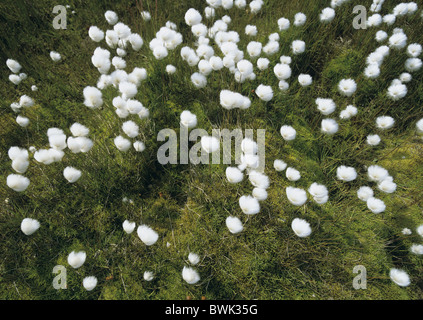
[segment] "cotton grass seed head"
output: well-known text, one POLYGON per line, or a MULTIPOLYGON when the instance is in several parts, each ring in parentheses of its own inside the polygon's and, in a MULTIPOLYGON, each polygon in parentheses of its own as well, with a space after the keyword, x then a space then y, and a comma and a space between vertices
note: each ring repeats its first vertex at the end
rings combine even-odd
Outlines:
POLYGON ((236 234, 241 232, 243 230, 243 226, 241 221, 239 218, 231 216, 230 216, 226 218, 225 222, 227 227, 232 234, 236 234))
POLYGON ((248 215, 253 215, 259 213, 260 209, 260 205, 258 200, 255 198, 249 195, 245 196, 245 195, 240 197, 239 202, 240 207, 243 212, 244 213, 248 215))
POLYGON ((68 256, 67 260, 68 264, 74 268, 75 269, 79 268, 85 263, 86 259, 86 252, 84 251, 72 251, 68 256))
POLYGON ((137 229, 137 233, 139 237, 144 244, 148 246, 150 246, 156 243, 159 237, 158 233, 155 231, 150 227, 146 225, 140 225, 137 229))
POLYGON ((392 281, 396 284, 402 287, 405 287, 410 285, 410 278, 408 274, 403 270, 392 268, 390 271, 389 275, 392 281))
POLYGON ((96 286, 98 281, 96 277, 94 276, 88 276, 83 279, 83 287, 88 291, 92 291, 96 286))
POLYGON ((39 221, 35 219, 29 218, 24 218, 21 223, 20 227, 22 232, 26 235, 28 236, 33 234, 34 233, 39 229, 40 225, 39 221))
POLYGON ((182 272, 182 278, 189 284, 194 284, 200 281, 200 276, 196 270, 190 267, 185 267, 184 265, 182 272))
POLYGON ((309 223, 305 220, 298 218, 294 218, 291 224, 291 227, 294 232, 297 236, 302 238, 307 237, 311 234, 312 231, 309 223))

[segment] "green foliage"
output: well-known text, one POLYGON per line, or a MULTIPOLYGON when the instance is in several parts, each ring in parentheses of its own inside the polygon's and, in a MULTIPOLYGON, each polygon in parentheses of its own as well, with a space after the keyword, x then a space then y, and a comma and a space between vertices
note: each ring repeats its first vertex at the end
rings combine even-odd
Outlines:
MULTIPOLYGON (((386 97, 387 86, 404 71, 405 52, 395 52, 384 62, 379 79, 366 79, 363 75, 366 57, 378 46, 373 37, 378 28, 355 30, 351 26, 354 0, 336 10, 336 18, 328 26, 319 22, 318 15, 328 1, 267 1, 257 15, 234 8, 229 11, 216 9, 216 19, 228 13, 232 19, 230 29, 239 32, 243 49, 249 40, 244 34, 246 24, 255 24, 259 30, 255 41, 266 42, 270 33, 277 32, 277 20, 284 16, 292 21, 299 10, 307 15, 307 25, 280 33, 280 51, 271 58, 269 69, 257 72, 256 80, 237 84, 228 70, 212 73, 205 88, 195 90, 189 78, 196 70, 180 59, 180 46, 161 61, 155 60, 147 44, 167 21, 173 21, 184 36, 184 45, 194 46, 194 39, 182 17, 191 6, 203 12, 207 2, 189 1, 71 1, 68 13, 68 30, 55 30, 52 26, 54 1, 8 1, 0 2, 0 24, 3 30, 0 43, 0 170, 0 251, 0 298, 5 299, 181 299, 188 297, 214 299, 423 299, 423 259, 409 251, 410 246, 423 240, 414 230, 422 223, 423 175, 422 139, 415 132, 415 122, 423 116, 423 92, 422 71, 414 72, 405 99, 394 102, 386 97), (179 115, 185 109, 197 114, 198 126, 210 132, 214 128, 266 129, 266 173, 271 181, 267 200, 261 203, 261 212, 253 216, 244 215, 238 205, 238 197, 251 193, 252 188, 247 179, 236 185, 228 184, 225 175, 226 165, 162 165, 155 159, 158 148, 157 133, 165 127, 179 132, 179 115), (89 60, 97 45, 88 38, 87 30, 93 24, 104 30, 110 27, 104 19, 104 12, 109 9, 117 12, 120 19, 143 37, 145 46, 137 53, 128 50, 128 70, 144 66, 148 74, 136 97, 150 110, 150 119, 133 118, 140 127, 140 138, 147 148, 143 153, 117 151, 112 140, 122 132, 122 120, 115 115, 112 100, 118 92, 114 87, 103 90, 104 105, 97 111, 83 106, 83 87, 95 85, 99 75, 89 60), (88 154, 66 154, 62 162, 46 166, 32 159, 27 173, 32 185, 24 193, 17 193, 6 186, 6 177, 13 171, 7 153, 10 146, 48 148, 47 128, 58 127, 70 135, 69 126, 77 121, 89 127, 94 146, 88 154), (320 123, 324 116, 317 112, 315 101, 317 97, 333 98, 337 106, 334 118, 349 104, 356 105, 360 113, 350 120, 339 120, 340 131, 330 138, 320 132, 320 123), (286 199, 285 188, 291 185, 307 189, 313 181, 326 185, 330 193, 328 203, 319 205, 310 200, 303 206, 295 207, 286 199), (291 55, 290 43, 296 39, 305 40, 307 47, 305 54, 293 56, 290 89, 280 92, 272 69, 281 55, 291 55), (398 186, 395 194, 384 194, 366 179, 366 166, 378 164, 388 169, 398 186), (143 244, 135 232, 127 235, 121 227, 125 219, 152 226, 160 235, 158 242, 150 248, 143 244), (248 110, 224 110, 218 102, 221 89, 237 91, 249 97, 253 103, 248 110), (388 207, 382 214, 372 214, 355 193, 361 185, 370 185, 388 207), (32 121, 28 128, 20 128, 15 121, 16 115, 9 106, 23 94, 32 96, 37 104, 22 113, 32 121), (202 277, 199 283, 189 286, 180 276, 190 251, 202 258, 196 268, 202 277), (4 63, 9 57, 18 60, 29 77, 17 87, 8 80, 9 71, 4 63), (280 158, 301 172, 302 178, 296 182, 289 182, 284 173, 273 170, 273 162, 280 158), (342 78, 356 78, 359 91, 351 98, 340 97, 336 86, 342 78), (309 238, 299 238, 292 232, 291 221, 298 216, 310 222, 313 232, 309 238), (396 285, 389 279, 389 270, 394 267, 406 270, 411 278, 411 285, 405 289, 396 285), (67 290, 53 290, 53 268, 57 265, 67 266, 67 290), (358 179, 347 184, 336 180, 336 169, 340 164, 357 168, 358 179), (352 285, 356 264, 367 268, 367 290, 355 290, 352 285), (26 237, 20 230, 20 222, 27 216, 39 220, 42 227, 34 234, 26 237), (67 255, 74 250, 87 251, 87 260, 81 268, 73 269, 67 264, 67 255), (257 98, 254 91, 260 83, 272 85, 275 97, 267 104, 257 98), (228 231, 224 221, 228 215, 238 216, 244 224, 244 232, 234 235, 228 231), (396 119, 395 128, 383 132, 376 129, 375 118, 381 115, 390 115, 396 119), (81 179, 71 185, 62 177, 65 166, 74 166, 83 172, 81 179), (284 123, 297 129, 297 139, 287 142, 281 138, 279 130, 284 123), (82 286, 82 278, 95 274, 99 281, 96 288, 88 293, 82 286), (301 88, 296 79, 301 72, 313 76, 313 85, 301 88), (372 148, 365 143, 366 135, 377 133, 383 138, 380 145, 372 148), (63 60, 54 64, 48 55, 51 50, 61 52, 63 60), (169 76, 165 71, 166 64, 174 64, 178 73, 169 76), (144 10, 151 12, 152 20, 146 23, 139 15, 144 10), (153 271, 154 279, 148 282, 142 278, 145 271, 153 271), (403 228, 412 229, 412 236, 401 234, 403 228), (31 93, 31 84, 36 84, 40 90, 31 93)), ((423 26, 420 11, 412 17, 399 17, 396 25, 403 28, 411 42, 422 42, 420 31, 423 26)), ((387 1, 383 10, 390 12, 395 4, 387 1)), ((392 32, 394 26, 381 25, 380 29, 392 32)), ((209 28, 214 20, 202 20, 209 28)))

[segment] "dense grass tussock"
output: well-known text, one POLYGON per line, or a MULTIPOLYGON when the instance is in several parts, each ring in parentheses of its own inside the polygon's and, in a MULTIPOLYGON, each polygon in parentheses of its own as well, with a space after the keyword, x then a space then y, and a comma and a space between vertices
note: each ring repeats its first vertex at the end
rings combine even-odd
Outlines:
POLYGON ((409 45, 422 43, 422 3, 402 15, 396 1, 384 0, 379 11, 381 23, 371 10, 373 1, 303 1, 256 0, 254 4, 235 1, 231 8, 209 6, 219 1, 68 1, 66 29, 58 30, 52 26, 54 1, 7 1, 0 3, 1 42, 0 131, 0 297, 4 299, 184 299, 188 297, 214 299, 423 299, 423 231, 417 228, 423 224, 423 142, 418 121, 423 118, 423 93, 422 70, 418 65, 418 48, 409 45), (183 122, 192 128, 202 128, 212 135, 212 129, 265 129, 265 163, 263 175, 235 169, 227 173, 228 164, 160 164, 156 154, 163 142, 157 140, 160 129, 171 128, 179 135, 182 112, 183 122), (181 48, 194 48, 207 37, 215 56, 224 57, 218 39, 207 33, 201 38, 195 35, 197 14, 189 9, 197 9, 208 32, 222 18, 229 31, 237 31, 244 62, 231 69, 210 70, 210 60, 190 65, 181 48), (97 48, 108 49, 113 64, 104 76, 120 68, 129 74, 137 67, 142 79, 138 85, 116 86, 98 82, 101 75, 92 60, 96 51, 99 65, 104 63, 97 48), (101 33, 113 28, 114 16, 110 9, 125 26, 118 30, 140 35, 123 51, 109 46, 101 33), (159 30, 166 25, 180 34, 182 42, 166 52, 150 47, 159 30), (353 27, 353 7, 359 4, 368 8, 369 27, 358 30, 353 27), (53 268, 59 264, 67 268, 66 290, 53 288, 53 268), (356 266, 365 266, 367 273, 366 289, 353 288, 356 266), (240 103, 230 108, 221 107, 222 89, 232 102, 233 92, 241 95, 240 103), (118 112, 117 104, 133 99, 129 116, 118 112), (391 12, 397 13, 394 24, 387 21, 391 12), (273 39, 278 45, 273 53, 271 45, 263 49, 273 39), (281 17, 290 20, 289 28, 285 29, 281 17), (406 35, 406 46, 401 45, 401 36, 406 35), (382 55, 384 45, 390 52, 382 55))

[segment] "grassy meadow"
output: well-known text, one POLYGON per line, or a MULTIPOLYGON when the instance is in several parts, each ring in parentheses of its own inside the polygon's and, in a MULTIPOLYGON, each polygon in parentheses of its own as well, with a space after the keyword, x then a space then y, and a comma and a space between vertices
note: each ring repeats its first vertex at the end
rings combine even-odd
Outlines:
MULTIPOLYGON (((247 8, 217 9, 214 19, 204 18, 205 1, 136 0, 94 1, 67 0, 67 30, 56 30, 52 26, 54 1, 3 0, 0 4, 0 274, 0 298, 5 300, 32 299, 143 299, 147 300, 192 299, 314 299, 423 299, 423 256, 410 253, 410 245, 423 243, 416 229, 423 221, 423 139, 416 132, 416 122, 423 117, 423 70, 413 72, 406 96, 398 101, 389 100, 386 93, 392 81, 404 72, 405 50, 392 50, 380 67, 381 75, 373 80, 363 75, 368 55, 386 42, 375 42, 375 33, 381 29, 391 35, 395 28, 402 28, 409 43, 423 43, 422 2, 415 14, 397 17, 395 24, 356 30, 352 25, 354 5, 360 4, 370 9, 372 0, 352 0, 336 8, 335 19, 326 25, 318 20, 320 12, 331 4, 329 0, 298 1, 265 0, 262 9, 254 15, 247 8), (157 140, 158 132, 167 127, 179 132, 180 113, 188 109, 198 117, 197 127, 210 131, 215 128, 266 129, 265 173, 269 178, 268 198, 260 203, 261 209, 257 215, 246 215, 241 211, 238 200, 243 195, 251 194, 252 187, 247 178, 237 184, 229 184, 224 173, 228 165, 159 164, 156 151, 163 143, 157 140), (210 73, 205 88, 195 89, 189 77, 198 70, 181 59, 180 51, 183 46, 195 47, 195 38, 184 20, 185 11, 195 7, 203 16, 202 22, 209 27, 224 15, 232 17, 227 29, 240 33, 238 47, 244 51, 250 40, 267 43, 269 34, 277 32, 280 36, 278 53, 269 56, 270 67, 262 72, 255 67, 256 79, 238 83, 227 68, 210 73), (104 41, 95 44, 87 34, 91 25, 105 31, 111 28, 103 14, 108 10, 115 10, 120 20, 143 38, 144 44, 139 51, 127 50, 127 72, 136 67, 146 68, 148 77, 141 83, 136 97, 150 112, 148 119, 117 117, 111 100, 120 93, 112 85, 102 90, 104 105, 94 110, 85 106, 83 92, 86 86, 95 86, 100 75, 90 60, 97 46, 109 49, 104 41), (25 192, 16 192, 6 185, 7 175, 14 173, 7 153, 11 146, 48 148, 47 130, 55 126, 70 136, 70 127, 75 121, 85 125, 94 144, 90 152, 74 154, 67 149, 61 162, 44 165, 31 158, 25 175, 32 181, 25 192), (183 43, 162 60, 155 59, 148 45, 166 21, 172 21, 183 36, 183 43), (287 199, 285 187, 294 186, 306 190, 314 181, 325 185, 329 191, 329 201, 321 206, 310 198, 303 206, 294 206, 287 199), (146 150, 122 152, 114 146, 114 137, 124 135, 121 123, 131 118, 140 128, 138 139, 145 143, 146 150), (315 99, 319 97, 333 99, 338 107, 330 117, 337 119, 339 130, 334 136, 321 133, 320 124, 324 116, 317 111, 315 99), (397 185, 395 193, 383 193, 367 177, 367 167, 377 164, 388 170, 397 185), (126 219, 153 227, 160 237, 153 246, 146 246, 134 232, 126 234, 121 225, 126 219), (225 88, 251 98, 251 108, 226 110, 219 104, 219 94, 225 88), (292 56, 290 88, 282 92, 272 69, 282 55, 292 56), (374 215, 357 196, 357 189, 364 185, 372 187, 377 197, 386 203, 386 211, 374 215), (20 112, 31 120, 25 129, 16 123, 16 114, 10 106, 25 94, 34 99, 35 105, 20 112), (196 252, 201 259, 195 267, 201 278, 196 284, 189 284, 181 277, 182 268, 189 265, 189 252, 196 252), (281 159, 301 172, 301 179, 293 182, 272 167, 275 159, 281 159), (18 85, 9 82, 8 58, 17 60, 28 77, 18 85), (309 237, 300 238, 291 230, 291 221, 298 217, 308 221, 313 231, 309 237), (67 290, 55 290, 52 285, 56 264, 67 268, 67 290), (357 83, 357 91, 351 98, 340 95, 337 88, 339 80, 352 77, 357 83), (389 277, 390 268, 405 269, 412 283, 406 287, 397 286, 389 277), (355 290, 353 284, 355 265, 365 266, 367 273, 367 288, 355 290), (337 179, 336 170, 341 165, 355 167, 358 178, 348 183, 337 179), (87 252, 86 262, 78 270, 68 266, 67 257, 74 250, 87 252), (28 237, 20 229, 22 218, 38 219, 41 227, 28 237), (244 231, 232 235, 224 223, 229 214, 243 221, 244 231), (274 95, 269 102, 261 101, 254 92, 261 83, 272 86, 274 95), (63 178, 63 169, 68 166, 78 168, 83 174, 77 182, 71 184, 63 178), (291 124, 298 131, 295 141, 284 141, 279 130, 283 124, 291 124), (394 128, 379 131, 375 123, 377 117, 386 115, 395 118, 394 128), (357 106, 358 114, 348 120, 339 119, 339 114, 349 103, 357 106), (290 45, 296 38, 306 42, 306 51, 299 55, 292 55, 290 45), (85 276, 96 276, 99 284, 89 292, 81 285, 85 276), (292 24, 296 12, 302 12, 308 17, 304 26, 295 28, 292 24), (301 87, 296 78, 303 73, 311 75, 314 82, 308 87, 301 87), (378 133, 382 141, 376 146, 367 145, 366 136, 378 133), (277 21, 282 17, 289 19, 292 25, 285 31, 279 31, 277 21), (248 24, 258 26, 256 37, 247 37, 243 31, 248 24), (52 61, 49 51, 58 51, 63 58, 57 62, 52 61), (165 68, 170 63, 178 69, 174 75, 167 74, 165 68), (152 271, 154 279, 146 282, 143 277, 144 271, 152 271), (141 11, 151 12, 151 21, 143 21, 141 11), (403 228, 410 228, 412 235, 403 235, 403 228)), ((398 1, 386 0, 380 14, 390 13, 398 1)), ((250 59, 245 51, 245 57, 256 66, 257 57, 250 59)), ((211 39, 216 55, 222 54, 211 39)))

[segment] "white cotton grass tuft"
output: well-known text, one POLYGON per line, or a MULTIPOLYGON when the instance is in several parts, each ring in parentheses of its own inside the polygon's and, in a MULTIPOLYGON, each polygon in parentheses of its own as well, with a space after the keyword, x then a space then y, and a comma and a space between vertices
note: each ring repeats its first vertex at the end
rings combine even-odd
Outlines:
POLYGON ((125 69, 126 67, 126 61, 122 58, 118 56, 116 56, 112 58, 112 64, 115 68, 116 69, 125 69))
POLYGON ((64 169, 63 174, 65 178, 68 182, 73 183, 75 182, 81 177, 82 173, 81 171, 72 167, 69 166, 64 169))
POLYGON ((414 244, 410 247, 410 251, 414 254, 419 255, 423 255, 423 245, 419 244, 414 244))
POLYGON ((197 124, 197 119, 196 115, 189 111, 190 110, 185 110, 181 113, 180 118, 180 122, 182 126, 189 128, 194 128, 197 124))
POLYGON ((25 191, 28 187, 30 183, 30 181, 28 178, 18 174, 11 174, 7 176, 7 186, 17 192, 21 192, 25 191))
POLYGON ((258 151, 258 145, 255 141, 251 139, 246 137, 241 142, 241 149, 244 154, 256 154, 258 151))
POLYGON ((57 62, 61 60, 61 56, 60 53, 59 53, 55 51, 51 51, 50 54, 50 58, 55 62, 57 62))
POLYGON ((204 88, 207 84, 207 78, 202 74, 198 72, 196 72, 191 75, 191 81, 196 88, 204 88))
POLYGON ((389 98, 395 101, 396 101, 405 97, 408 91, 407 86, 400 82, 398 83, 393 83, 388 87, 388 91, 387 94, 389 98))
POLYGON ((151 20, 151 16, 150 12, 146 11, 142 11, 141 14, 142 19, 145 21, 149 21, 151 20))
POLYGON ((306 220, 298 218, 294 218, 291 224, 291 227, 294 232, 297 236, 302 238, 304 237, 308 237, 311 233, 312 231, 310 225, 306 220))
POLYGON ((271 87, 272 86, 268 86, 261 84, 256 88, 255 92, 258 97, 262 100, 266 102, 270 101, 273 97, 273 91, 271 87))
POLYGON ((328 189, 323 185, 315 182, 311 184, 308 190, 308 191, 312 196, 315 202, 317 202, 319 204, 323 204, 327 202, 329 198, 329 194, 328 189))
POLYGON ((154 276, 153 272, 149 271, 145 271, 143 275, 143 279, 146 281, 152 281, 154 278, 154 276))
POLYGON ((245 29, 244 30, 244 31, 247 36, 251 36, 252 37, 256 36, 258 31, 256 26, 254 25, 246 25, 245 29))
POLYGON ((267 199, 268 195, 267 190, 264 188, 259 188, 257 187, 252 190, 252 196, 258 200, 259 201, 263 201, 267 199))
POLYGON ((123 81, 119 83, 119 90, 122 95, 122 99, 126 100, 131 99, 135 97, 138 91, 137 86, 135 83, 127 81, 123 81))
POLYGON ((377 182, 381 182, 387 178, 388 178, 389 174, 389 172, 384 168, 378 165, 372 165, 367 168, 367 174, 370 181, 377 182))
POLYGON ((240 197, 239 202, 240 207, 243 212, 244 213, 248 215, 253 215, 259 213, 260 209, 260 205, 258 200, 255 198, 249 195, 245 196, 245 195, 240 197))
POLYGON ((89 129, 85 126, 77 122, 76 122, 71 125, 70 130, 73 136, 76 137, 84 137, 88 136, 89 132, 89 129))
POLYGON ((139 127, 134 121, 130 120, 125 122, 122 125, 122 129, 127 136, 131 138, 134 138, 139 135, 139 127))
POLYGON ((305 14, 301 12, 299 12, 295 14, 294 19, 294 23, 293 21, 294 26, 303 26, 306 22, 307 18, 305 14))
POLYGON ((7 59, 6 62, 7 67, 11 70, 10 71, 16 74, 17 73, 19 73, 22 67, 19 62, 13 59, 7 59))
POLYGON ((200 258, 198 254, 191 252, 190 252, 188 256, 188 260, 192 265, 196 265, 200 262, 200 258))
POLYGON ((294 40, 291 44, 291 48, 294 55, 296 55, 300 54, 304 52, 306 48, 306 45, 304 41, 300 40, 294 40))
POLYGON ((377 186, 380 191, 387 193, 392 193, 396 191, 397 186, 395 182, 388 180, 390 179, 386 179, 380 182, 379 182, 377 186))
POLYGON ((185 22, 188 26, 192 26, 201 23, 202 19, 202 17, 199 11, 193 8, 191 8, 187 10, 184 17, 185 21, 185 22))
POLYGON ((326 118, 328 119, 323 119, 321 122, 321 131, 324 133, 331 135, 336 133, 337 132, 338 132, 339 127, 337 122, 333 119, 326 118))
POLYGON ((377 78, 380 74, 380 68, 378 64, 374 63, 373 63, 371 64, 370 64, 365 68, 364 75, 368 78, 372 79, 377 78))
POLYGON ((146 225, 140 225, 137 229, 137 233, 142 242, 148 246, 150 246, 156 243, 159 237, 158 233, 155 231, 150 227, 146 225))
POLYGON ((60 133, 58 134, 53 134, 48 136, 49 144, 51 148, 58 150, 62 150, 66 148, 67 146, 66 140, 67 138, 65 134, 64 133, 60 133))
POLYGON ((29 166, 29 160, 26 158, 18 158, 13 160, 12 161, 12 168, 18 173, 22 174, 26 172, 29 166))
POLYGON ((170 64, 169 63, 166 67, 166 69, 165 69, 168 74, 170 75, 175 74, 177 70, 175 66, 170 64))
POLYGON ((323 23, 328 23, 332 21, 335 17, 335 10, 332 8, 328 7, 323 9, 319 16, 320 21, 323 23))
POLYGON ((416 130, 418 134, 423 134, 423 118, 419 120, 416 123, 416 130))
POLYGON ((221 90, 220 95, 220 103, 222 107, 228 110, 234 109, 236 108, 243 109, 247 109, 251 106, 251 101, 248 97, 244 96, 237 92, 233 92, 229 90, 221 90))
POLYGON ((92 109, 100 108, 103 103, 102 96, 102 92, 98 89, 96 87, 86 86, 83 91, 84 99, 84 105, 92 109))
POLYGON ((86 259, 86 252, 84 251, 72 251, 68 256, 67 261, 69 265, 76 269, 80 267, 85 263, 86 259))
POLYGON ((367 207, 374 213, 377 214, 382 212, 385 211, 386 207, 385 203, 381 200, 374 197, 370 197, 366 202, 367 203, 367 207))
POLYGON ((317 109, 324 115, 328 115, 334 112, 336 108, 336 104, 335 103, 332 99, 328 98, 316 98, 315 102, 317 106, 317 109))
POLYGON ((413 43, 407 46, 407 55, 411 58, 417 58, 422 52, 422 45, 421 45, 417 43, 413 43))
POLYGON ((405 47, 407 43, 407 36, 402 32, 397 32, 399 33, 394 33, 389 39, 389 47, 397 50, 401 49, 405 47))
POLYGON ((371 135, 368 135, 366 139, 366 143, 371 146, 375 146, 379 144, 381 141, 381 139, 379 135, 375 134, 371 135))
POLYGON ((357 85, 355 81, 352 79, 343 79, 339 82, 338 86, 338 90, 341 94, 341 95, 349 97, 353 95, 357 89, 357 85))
POLYGON ((405 69, 409 72, 415 72, 421 69, 422 65, 422 63, 421 59, 417 58, 410 58, 406 60, 404 64, 405 69))
POLYGON ((39 229, 40 225, 39 221, 35 220, 37 219, 28 218, 24 218, 21 223, 20 227, 22 232, 26 235, 31 235, 37 231, 39 229))
POLYGON ((135 141, 133 144, 133 146, 135 150, 135 151, 140 152, 144 151, 146 147, 144 143, 141 141, 135 141))
POLYGON ((30 122, 30 120, 26 117, 19 115, 18 115, 16 119, 16 121, 20 126, 24 128, 28 126, 30 122))
POLYGON ((131 143, 128 139, 125 138, 120 135, 114 139, 114 143, 118 150, 125 152, 129 150, 132 144, 131 143))
POLYGON ((337 176, 338 180, 344 181, 347 182, 355 180, 357 176, 357 172, 356 171, 353 167, 349 167, 342 165, 337 168, 337 176))
POLYGON ((22 95, 19 100, 19 104, 20 108, 28 108, 34 105, 34 100, 30 97, 26 95, 22 95))
POLYGON ((274 67, 273 72, 274 70, 274 73, 278 79, 279 80, 286 80, 291 77, 292 73, 292 71, 291 67, 287 64, 277 63, 274 67))
POLYGON ((275 170, 278 171, 282 171, 286 169, 287 168, 287 164, 282 160, 278 159, 275 159, 273 165, 275 170))
POLYGON ((380 31, 376 32, 375 39, 377 42, 381 42, 387 39, 388 38, 388 34, 384 31, 382 30, 378 30, 380 31))
POLYGON ((135 51, 139 51, 142 47, 144 43, 143 39, 142 38, 139 34, 135 33, 132 33, 132 34, 128 36, 128 40, 131 45, 133 50, 135 51))
POLYGON ((113 11, 109 10, 105 12, 105 18, 107 22, 111 25, 115 25, 118 21, 118 17, 116 13, 113 11))
POLYGON ((243 226, 241 221, 239 218, 232 216, 228 216, 225 221, 227 227, 232 234, 236 234, 241 232, 243 230, 243 226))
POLYGON ((261 10, 263 3, 263 1, 261 0, 254 0, 250 2, 249 5, 251 12, 251 13, 256 14, 261 10))
POLYGON ((289 181, 298 181, 301 177, 301 175, 299 171, 294 168, 290 167, 289 166, 286 170, 286 176, 289 181))
POLYGON ((392 281, 396 284, 402 287, 405 287, 410 285, 410 278, 408 274, 403 270, 394 268, 393 267, 390 271, 389 275, 392 281))
POLYGON ((84 152, 85 153, 91 150, 91 149, 93 145, 93 141, 87 137, 74 137, 70 136, 67 140, 67 145, 70 150, 74 153, 84 152))
POLYGON ((270 183, 269 177, 260 172, 255 170, 251 170, 249 173, 249 180, 251 184, 255 187, 259 188, 266 189, 269 187, 270 183))
POLYGON ((284 80, 280 80, 278 84, 279 89, 282 91, 287 91, 289 88, 289 84, 288 82, 284 80))
POLYGON ((88 33, 90 38, 95 42, 99 42, 103 40, 104 39, 105 33, 100 29, 96 26, 91 26, 89 29, 88 33))
POLYGON ((288 199, 293 205, 300 206, 304 204, 307 200, 307 196, 306 191, 300 188, 297 188, 289 186, 286 189, 286 194, 288 199))
POLYGON ((128 220, 125 220, 122 224, 123 229, 127 234, 131 234, 134 230, 136 226, 136 223, 128 220))
POLYGON ((290 26, 290 21, 286 18, 283 17, 279 18, 277 22, 279 30, 279 31, 283 31, 287 30, 290 26))
POLYGON ((97 285, 98 280, 97 279, 95 276, 88 276, 83 279, 83 287, 88 291, 92 291, 97 285))
POLYGON ((308 86, 312 84, 312 77, 308 74, 300 74, 298 77, 298 81, 301 86, 304 87, 308 86))
POLYGON ((196 270, 190 267, 185 267, 184 265, 182 272, 182 278, 189 284, 194 284, 200 281, 200 276, 196 270))
POLYGON ((395 122, 395 121, 392 117, 388 116, 381 116, 376 119, 376 124, 377 128, 384 130, 392 128, 395 122))
POLYGON ((243 172, 236 167, 227 167, 225 172, 226 176, 227 179, 229 183, 238 183, 242 181, 244 176, 243 172))
POLYGON ((412 75, 409 73, 405 72, 401 74, 400 73, 399 80, 403 83, 407 83, 411 81, 412 79, 412 75))
POLYGON ((268 58, 259 58, 257 61, 257 65, 258 69, 262 71, 267 69, 269 65, 270 61, 268 58))
POLYGON ((10 76, 9 74, 9 79, 13 84, 18 85, 19 85, 22 80, 20 76, 19 78, 19 76, 15 74, 11 74, 10 76))
POLYGON ((357 195, 359 199, 363 201, 367 201, 370 198, 374 196, 374 192, 373 189, 367 186, 361 186, 357 191, 357 195))
POLYGON ((291 126, 287 125, 283 125, 282 127, 281 125, 280 131, 281 135, 285 141, 290 141, 295 139, 296 137, 296 130, 291 126))
POLYGON ((220 148, 220 140, 213 136, 203 136, 201 139, 201 146, 203 150, 207 153, 212 153, 216 151, 220 148))
POLYGON ((61 150, 59 150, 52 148, 48 149, 40 149, 34 152, 34 159, 38 162, 48 165, 52 163, 61 161, 65 153, 61 150))
POLYGON ((340 112, 340 118, 345 120, 348 119, 349 119, 354 116, 357 115, 358 111, 357 107, 356 107, 352 105, 348 105, 345 109, 340 112))
POLYGON ((422 237, 423 237, 423 224, 421 225, 420 225, 416 228, 416 232, 422 237))
POLYGON ((401 232, 403 235, 411 235, 412 233, 412 231, 408 228, 403 228, 401 232))

